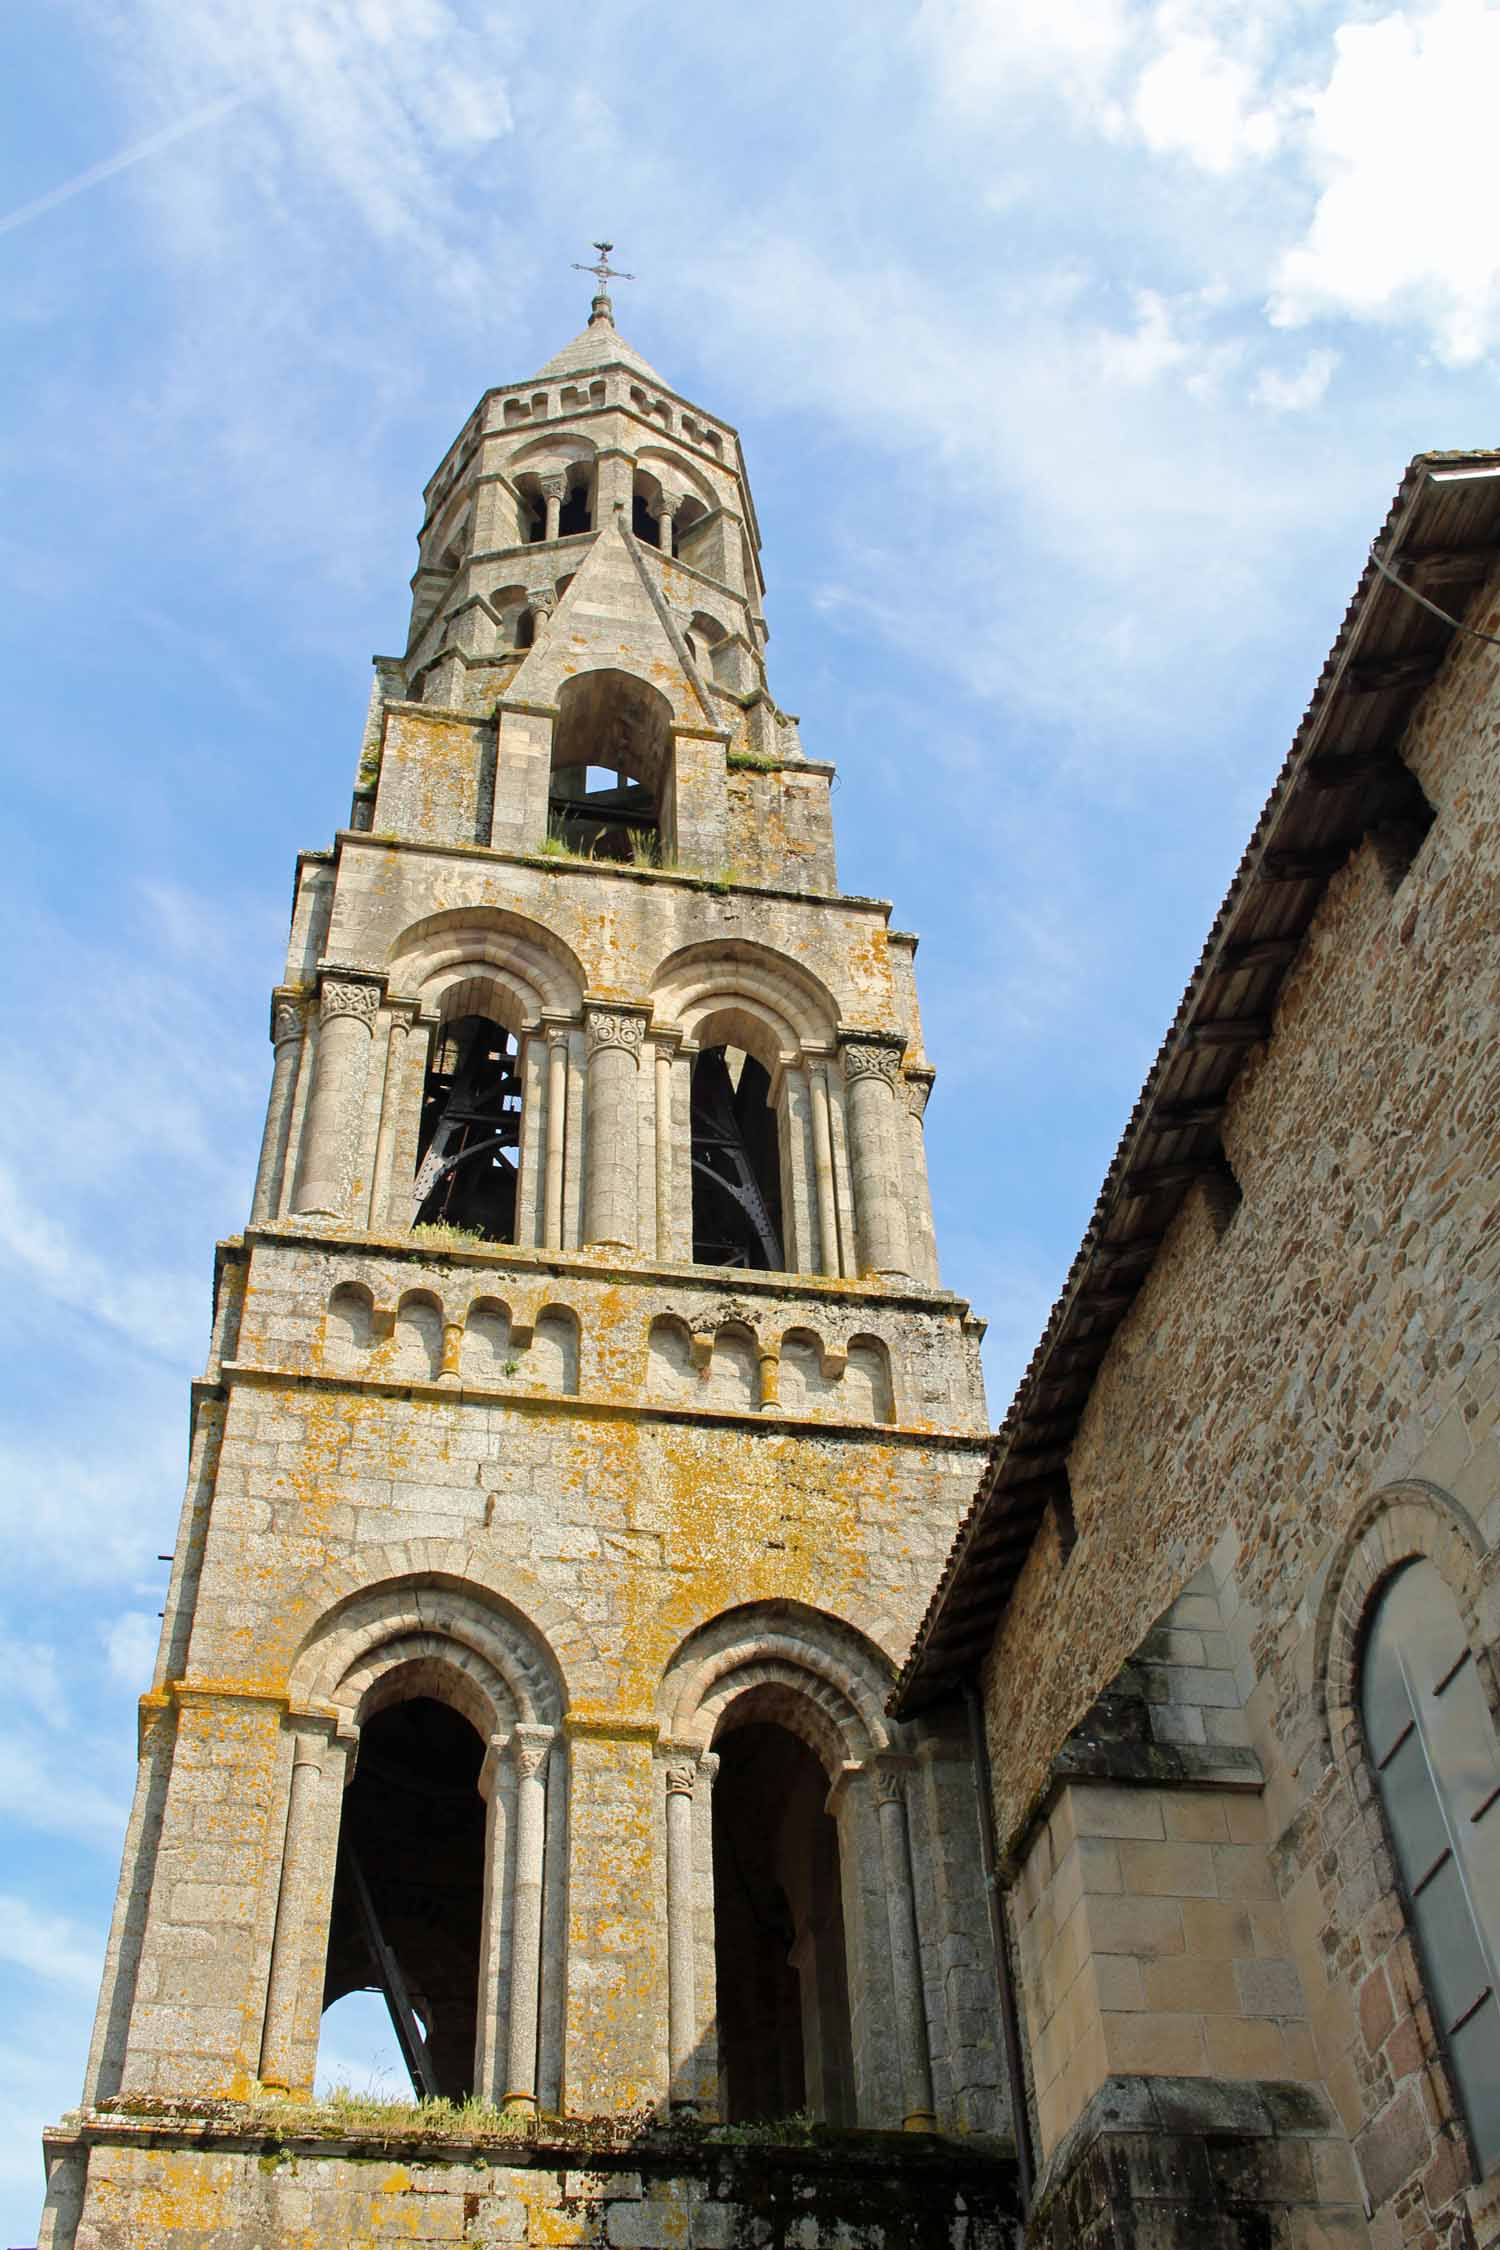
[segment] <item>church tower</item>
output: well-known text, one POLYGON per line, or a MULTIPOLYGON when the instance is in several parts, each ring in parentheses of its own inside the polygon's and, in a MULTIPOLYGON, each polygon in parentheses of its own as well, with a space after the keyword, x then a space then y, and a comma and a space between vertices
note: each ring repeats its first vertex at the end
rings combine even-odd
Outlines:
MULTIPOLYGON (((348 1990, 383 1990, 417 2094, 502 2114, 509 2172, 429 2133, 399 2182, 403 2241, 595 2240, 556 2229, 600 2137, 809 2117, 833 2126, 992 2136, 1007 2130, 992 1958, 968 1742, 952 1716, 897 1724, 886 1701, 987 1451, 976 1320, 939 1282, 922 1140, 929 1087, 908 935, 836 882, 828 765, 808 756, 768 683, 757 522, 735 430, 674 391, 616 331, 603 268, 588 327, 532 377, 485 394, 427 485, 406 654, 379 660, 348 827, 298 861, 287 968, 270 1001, 273 1077, 249 1225, 218 1251, 211 1355, 193 1394, 190 1469, 82 2110, 50 2136, 46 2245, 374 2243, 395 2223, 314 2093, 321 2013, 348 1990), (296 2163, 265 2158, 266 2116, 296 2163)), ((627 2193, 672 2204, 651 2170, 627 2193)), ((612 2218, 598 2240, 655 2242, 612 2218)))

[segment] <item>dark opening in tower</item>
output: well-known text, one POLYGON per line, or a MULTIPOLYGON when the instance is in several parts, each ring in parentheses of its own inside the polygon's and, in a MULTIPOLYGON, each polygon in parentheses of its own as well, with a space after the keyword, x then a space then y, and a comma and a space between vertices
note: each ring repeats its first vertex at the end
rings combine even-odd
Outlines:
POLYGON ((661 864, 660 801, 671 750, 671 710, 665 698, 632 675, 610 670, 580 674, 560 689, 549 797, 548 841, 584 857, 653 866, 661 864))
POLYGON ((417 1224, 449 1224, 497 1242, 514 1241, 522 1097, 517 1040, 488 1016, 470 1015, 445 1023, 436 1037, 424 1087, 414 1198, 417 1224))
POLYGON ((587 532, 592 528, 591 494, 587 482, 571 482, 561 505, 559 521, 559 538, 587 532))
POLYGON ((770 1079, 761 1063, 735 1046, 705 1047, 694 1060, 691 1085, 691 1158, 693 1197, 693 1256, 695 1263, 784 1270, 779 1152, 776 1116, 769 1103, 770 1079))
POLYGON ((323 2003, 325 2010, 350 1991, 382 1992, 416 2094, 461 2100, 473 2090, 485 1865, 486 1809, 478 1785, 485 1747, 473 1726, 449 1706, 418 1696, 380 1712, 362 1726, 356 1774, 344 1797, 323 2003))
POLYGON ((824 1807, 829 1783, 819 1761, 797 1736, 778 1724, 755 1721, 735 1728, 715 1742, 721 1760, 713 1794, 713 1856, 717 2006, 721 2108, 727 2121, 784 2118, 804 2110, 831 2124, 854 2122, 852 2052, 837 1827, 824 1807))

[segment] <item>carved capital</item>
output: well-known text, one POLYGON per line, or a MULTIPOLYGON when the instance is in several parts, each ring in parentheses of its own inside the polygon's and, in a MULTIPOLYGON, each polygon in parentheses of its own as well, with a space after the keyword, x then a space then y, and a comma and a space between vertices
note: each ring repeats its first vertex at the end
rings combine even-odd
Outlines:
POLYGON ((325 1025, 340 1017, 353 1018, 363 1023, 367 1029, 372 1028, 380 1003, 380 990, 376 984, 324 974, 320 982, 320 1021, 325 1025))
POLYGON ((306 1021, 307 1006, 304 997, 278 992, 272 999, 270 1036, 274 1046, 280 1046, 287 1041, 300 1040, 306 1021))
POLYGON ((556 606, 556 590, 551 584, 528 588, 526 597, 528 605, 539 618, 550 618, 556 606))
POLYGON ((911 1115, 919 1121, 923 1118, 934 1080, 934 1073, 930 1072, 909 1073, 904 1074, 904 1088, 907 1107, 911 1115))
POLYGON ((878 1763, 872 1767, 872 1780, 877 1805, 901 1804, 904 1794, 905 1778, 901 1769, 878 1763))
POLYGON ((841 1044, 845 1080, 850 1086, 863 1079, 878 1078, 894 1092, 905 1043, 898 1038, 876 1036, 846 1039, 841 1044))
POLYGON ((695 1789, 697 1766, 696 1761, 677 1760, 667 1764, 665 1776, 666 1793, 670 1796, 674 1795, 692 1797, 695 1789))
POLYGON ((544 1769, 552 1747, 553 1735, 551 1730, 523 1725, 515 1728, 511 1742, 511 1752, 518 1777, 523 1780, 537 1777, 544 1769))
POLYGON ((568 482, 566 472, 547 472, 539 477, 539 487, 545 500, 562 502, 566 496, 568 482))
POLYGON ((601 1049, 616 1048, 627 1051, 638 1064, 644 1037, 644 1019, 639 1015, 609 1008, 589 1008, 585 1013, 590 1058, 601 1049))
POLYGON ((664 516, 675 521, 683 502, 684 494, 662 491, 652 504, 650 512, 658 522, 664 516))

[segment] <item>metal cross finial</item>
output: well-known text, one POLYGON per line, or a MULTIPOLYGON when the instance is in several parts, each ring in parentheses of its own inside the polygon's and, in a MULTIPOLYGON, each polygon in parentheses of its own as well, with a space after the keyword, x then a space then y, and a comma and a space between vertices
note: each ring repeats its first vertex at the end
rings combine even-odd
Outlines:
POLYGON ((609 254, 614 246, 610 241, 596 241, 593 246, 601 253, 598 262, 592 265, 573 261, 574 270, 589 271, 597 276, 599 294, 604 294, 608 280, 613 278, 634 279, 638 277, 609 266, 609 254))

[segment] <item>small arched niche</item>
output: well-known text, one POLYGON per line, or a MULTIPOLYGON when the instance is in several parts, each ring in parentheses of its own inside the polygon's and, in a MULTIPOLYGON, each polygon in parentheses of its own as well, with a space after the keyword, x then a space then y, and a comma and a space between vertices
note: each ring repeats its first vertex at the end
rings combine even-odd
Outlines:
POLYGON ((825 1807, 830 1779, 810 1746, 751 1694, 730 1707, 714 1739, 720 1762, 713 1795, 713 1884, 721 2112, 728 2123, 785 2118, 807 2110, 826 2124, 850 2124, 855 2116, 850 2010, 837 1825, 825 1807))
POLYGON ((549 835, 568 850, 590 858, 658 865, 661 854, 661 810, 671 755, 671 708, 664 696, 631 674, 608 669, 580 674, 564 683, 559 693, 549 798, 549 835))
POLYGON ((414 2088, 461 2100, 473 2091, 485 1881, 486 1807, 479 1786, 485 1744, 466 1716, 429 1696, 415 1693, 376 1712, 361 1728, 357 1769, 344 1797, 323 1999, 324 2011, 353 1991, 399 1989, 410 2004, 403 2035, 421 2051, 408 2057, 414 2088))
POLYGON ((490 1241, 511 1242, 515 1237, 522 1094, 517 1036, 489 1014, 457 1014, 444 1021, 435 1036, 423 1090, 415 1196, 417 1225, 451 1225, 490 1241))

